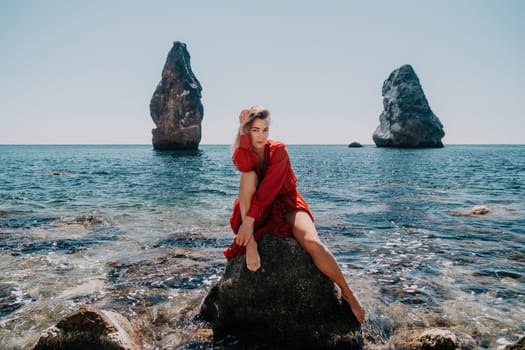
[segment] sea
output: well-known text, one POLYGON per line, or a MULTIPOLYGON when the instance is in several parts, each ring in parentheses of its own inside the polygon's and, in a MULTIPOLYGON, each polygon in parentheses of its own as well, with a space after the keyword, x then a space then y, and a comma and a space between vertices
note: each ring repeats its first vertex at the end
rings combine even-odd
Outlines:
MULTIPOLYGON (((226 261, 221 251, 233 241, 228 221, 238 189, 239 174, 231 163, 231 148, 227 145, 202 145, 196 151, 156 151, 149 145, 0 145, 0 349, 30 349, 42 332, 81 307, 88 306, 122 313, 142 329, 145 349, 207 349, 198 315, 199 304, 222 274, 226 261)), ((426 328, 443 328, 471 336, 479 349, 500 349, 525 335, 525 145, 448 145, 439 149, 389 149, 366 145, 361 148, 350 148, 345 145, 287 145, 300 191, 311 207, 319 235, 334 254, 350 286, 366 307, 367 317, 363 325, 366 349, 386 344, 399 331, 426 328), (483 214, 470 213, 476 205, 489 211, 483 214)))

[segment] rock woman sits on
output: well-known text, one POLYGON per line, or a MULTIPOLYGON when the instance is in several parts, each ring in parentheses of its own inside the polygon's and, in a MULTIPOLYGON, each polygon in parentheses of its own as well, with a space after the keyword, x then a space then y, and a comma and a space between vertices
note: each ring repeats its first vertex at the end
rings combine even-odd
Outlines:
POLYGON ((230 223, 233 231, 236 235, 232 244, 223 252, 227 259, 246 253, 247 268, 252 271, 257 271, 261 264, 256 244, 264 234, 271 233, 279 237, 294 237, 298 242, 311 256, 318 269, 339 286, 342 296, 350 306, 359 323, 364 322, 365 310, 347 283, 333 255, 320 240, 313 222, 314 218, 309 206, 296 188, 296 180, 285 144, 268 139, 270 119, 270 111, 254 105, 249 109, 243 109, 240 114, 240 128, 234 145, 233 162, 241 174, 239 196, 235 201, 230 223))

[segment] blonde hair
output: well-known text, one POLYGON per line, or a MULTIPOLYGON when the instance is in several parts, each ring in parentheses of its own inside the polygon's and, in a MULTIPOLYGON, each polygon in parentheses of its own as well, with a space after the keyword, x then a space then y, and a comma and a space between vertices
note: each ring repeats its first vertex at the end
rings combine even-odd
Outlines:
POLYGON ((232 150, 235 150, 239 146, 240 140, 240 132, 241 128, 244 129, 244 134, 248 134, 251 127, 255 119, 268 119, 268 124, 270 121, 270 111, 260 106, 255 105, 250 107, 248 120, 240 126, 238 131, 234 142, 232 146, 232 150))

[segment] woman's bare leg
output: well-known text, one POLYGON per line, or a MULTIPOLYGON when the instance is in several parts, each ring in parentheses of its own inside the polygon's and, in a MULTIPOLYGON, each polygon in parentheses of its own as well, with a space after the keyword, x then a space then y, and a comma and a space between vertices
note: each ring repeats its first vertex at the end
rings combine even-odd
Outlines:
POLYGON ((307 212, 301 211, 297 211, 288 214, 286 218, 293 226, 293 235, 298 242, 311 256, 315 264, 319 270, 333 281, 341 289, 342 297, 346 300, 359 323, 364 322, 365 310, 347 283, 333 255, 328 249, 320 240, 316 228, 307 212))
MULTIPOLYGON (((239 201, 242 221, 245 221, 246 214, 250 206, 254 194, 257 188, 258 182, 257 174, 253 171, 243 172, 242 171, 240 180, 239 201)), ((257 243, 253 237, 248 243, 246 247, 246 258, 247 268, 252 271, 257 271, 260 267, 260 257, 257 248, 257 243)))

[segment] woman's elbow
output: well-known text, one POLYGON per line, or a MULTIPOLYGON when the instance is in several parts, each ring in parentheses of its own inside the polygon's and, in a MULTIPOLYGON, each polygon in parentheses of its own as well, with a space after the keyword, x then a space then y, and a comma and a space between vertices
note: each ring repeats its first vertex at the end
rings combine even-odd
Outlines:
POLYGON ((249 166, 244 164, 240 164, 234 163, 235 166, 238 171, 242 173, 249 172, 254 170, 253 168, 249 166))

